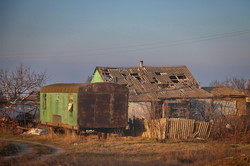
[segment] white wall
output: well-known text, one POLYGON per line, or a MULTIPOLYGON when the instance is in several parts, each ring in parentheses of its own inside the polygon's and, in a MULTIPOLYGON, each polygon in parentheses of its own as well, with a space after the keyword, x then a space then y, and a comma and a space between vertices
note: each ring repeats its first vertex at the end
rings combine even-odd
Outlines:
POLYGON ((134 119, 133 118, 134 115, 136 117, 134 118, 145 119, 150 119, 151 115, 150 116, 151 108, 151 102, 129 102, 128 107, 128 118, 134 119))

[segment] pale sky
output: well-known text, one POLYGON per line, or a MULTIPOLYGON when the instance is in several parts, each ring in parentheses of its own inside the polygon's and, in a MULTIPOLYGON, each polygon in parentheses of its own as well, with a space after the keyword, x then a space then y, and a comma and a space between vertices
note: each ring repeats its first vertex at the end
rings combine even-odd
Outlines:
POLYGON ((207 86, 212 80, 220 80, 234 76, 250 79, 250 0, 244 0, 122 0, 0 0, 0 69, 13 69, 20 64, 29 65, 34 71, 47 71, 49 79, 47 84, 58 83, 72 83, 85 82, 88 76, 92 75, 96 66, 122 67, 137 66, 142 59, 145 66, 171 66, 186 65, 197 80, 203 86, 207 86))

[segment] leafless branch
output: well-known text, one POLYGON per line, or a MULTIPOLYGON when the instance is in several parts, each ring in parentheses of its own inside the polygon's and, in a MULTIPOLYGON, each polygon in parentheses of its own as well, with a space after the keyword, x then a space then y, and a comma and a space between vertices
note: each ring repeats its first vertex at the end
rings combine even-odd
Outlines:
POLYGON ((211 82, 210 85, 210 86, 215 87, 229 87, 235 89, 246 89, 247 79, 243 78, 233 77, 227 77, 225 80, 221 81, 216 80, 211 82))

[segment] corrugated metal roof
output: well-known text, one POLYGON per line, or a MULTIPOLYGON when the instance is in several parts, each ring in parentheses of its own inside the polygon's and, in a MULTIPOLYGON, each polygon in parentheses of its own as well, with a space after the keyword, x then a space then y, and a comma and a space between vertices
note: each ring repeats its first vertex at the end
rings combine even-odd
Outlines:
POLYGON ((74 84, 72 83, 68 84, 61 83, 57 84, 54 84, 45 86, 41 88, 41 92, 46 92, 57 93, 61 92, 59 93, 75 93, 79 92, 79 88, 84 87, 90 85, 88 84, 74 84))
POLYGON ((119 87, 119 90, 123 90, 128 91, 128 88, 125 87, 118 84, 110 83, 92 83, 74 84, 76 83, 66 84, 61 83, 59 84, 54 84, 42 87, 41 90, 41 92, 58 93, 71 93, 86 92, 90 90, 92 92, 97 92, 104 91, 108 92, 115 89, 119 87))

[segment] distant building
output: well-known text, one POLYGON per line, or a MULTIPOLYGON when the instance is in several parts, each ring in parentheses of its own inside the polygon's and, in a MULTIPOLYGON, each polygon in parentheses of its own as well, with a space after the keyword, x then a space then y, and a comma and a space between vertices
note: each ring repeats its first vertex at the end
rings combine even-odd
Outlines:
POLYGON ((203 89, 205 90, 213 95, 213 99, 212 108, 214 109, 215 113, 216 114, 220 114, 226 116, 237 116, 246 115, 248 114, 247 107, 247 95, 246 91, 242 90, 238 90, 227 87, 204 87, 203 89))

